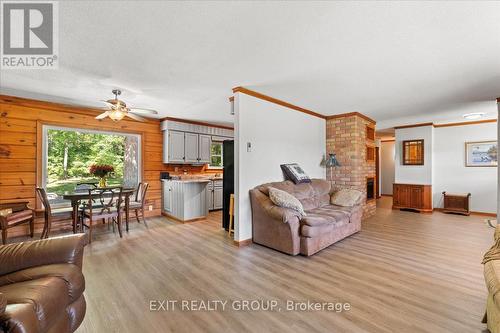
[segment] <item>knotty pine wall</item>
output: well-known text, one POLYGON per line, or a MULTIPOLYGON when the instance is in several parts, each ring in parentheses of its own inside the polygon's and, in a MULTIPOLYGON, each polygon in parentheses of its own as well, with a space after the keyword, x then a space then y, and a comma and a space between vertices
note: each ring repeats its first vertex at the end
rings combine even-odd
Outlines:
MULTIPOLYGON (((162 163, 162 133, 160 129, 160 120, 149 120, 145 123, 127 119, 115 123, 109 119, 97 120, 93 118, 102 111, 91 109, 33 100, 3 95, 0 95, 0 203, 19 201, 29 201, 31 206, 41 210, 41 204, 35 195, 35 187, 41 183, 41 169, 42 125, 52 125, 100 130, 136 133, 142 135, 142 179, 150 185, 147 195, 147 205, 153 205, 153 210, 146 212, 147 216, 155 216, 161 214, 161 183, 159 179, 161 171, 170 171, 174 169, 175 165, 166 165, 162 163)), ((28 234, 28 227, 20 226, 9 230, 9 237, 28 234)), ((70 221, 54 224, 53 230, 62 229, 70 229, 70 221)), ((205 168, 199 167, 181 166, 178 168, 198 172, 203 172, 205 168)), ((43 218, 37 218, 36 229, 39 235, 43 226, 43 218)))

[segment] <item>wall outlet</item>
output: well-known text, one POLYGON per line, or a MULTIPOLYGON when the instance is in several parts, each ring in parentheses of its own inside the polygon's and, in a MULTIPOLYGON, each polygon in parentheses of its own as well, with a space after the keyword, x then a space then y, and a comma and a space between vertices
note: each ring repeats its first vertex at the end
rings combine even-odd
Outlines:
POLYGON ((247 152, 251 152, 252 150, 252 146, 251 142, 247 142, 247 152))
POLYGON ((153 205, 149 205, 148 207, 149 211, 152 211, 153 209, 153 205))

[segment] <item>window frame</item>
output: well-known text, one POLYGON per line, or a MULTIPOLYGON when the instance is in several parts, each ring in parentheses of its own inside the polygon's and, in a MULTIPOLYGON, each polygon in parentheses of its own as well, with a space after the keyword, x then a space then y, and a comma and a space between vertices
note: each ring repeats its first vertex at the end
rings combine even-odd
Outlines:
MULTIPOLYGON (((208 168, 211 169, 218 170, 222 170, 223 168, 224 155, 223 150, 223 141, 217 140, 212 140, 210 150, 210 163, 208 164, 208 168), (212 144, 220 144, 221 148, 221 155, 220 153, 221 159, 221 166, 215 166, 211 164, 212 162, 212 144)), ((220 156, 218 155, 213 155, 216 156, 220 156)))
POLYGON ((41 166, 41 177, 39 186, 46 188, 47 184, 47 180, 48 148, 48 142, 47 138, 49 130, 58 130, 79 132, 97 134, 119 135, 137 138, 138 146, 137 144, 138 155, 137 153, 138 173, 138 183, 142 182, 143 174, 143 170, 142 155, 143 151, 142 140, 142 135, 137 133, 124 132, 120 131, 100 130, 74 126, 76 127, 54 125, 42 124, 42 135, 41 139, 42 143, 41 166))

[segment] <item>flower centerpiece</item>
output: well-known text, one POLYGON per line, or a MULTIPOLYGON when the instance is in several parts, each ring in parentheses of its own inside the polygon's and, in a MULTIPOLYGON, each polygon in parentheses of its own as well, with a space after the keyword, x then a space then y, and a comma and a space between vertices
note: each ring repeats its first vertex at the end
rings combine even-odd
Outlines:
POLYGON ((102 164, 103 165, 96 164, 92 164, 89 169, 89 173, 97 177, 99 177, 99 187, 105 187, 107 186, 107 182, 106 177, 110 174, 114 172, 114 168, 112 165, 108 165, 102 164))

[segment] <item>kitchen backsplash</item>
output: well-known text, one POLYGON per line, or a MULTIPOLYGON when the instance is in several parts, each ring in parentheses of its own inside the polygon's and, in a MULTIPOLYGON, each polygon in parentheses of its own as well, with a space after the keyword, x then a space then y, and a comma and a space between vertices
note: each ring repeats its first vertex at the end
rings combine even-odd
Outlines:
POLYGON ((181 175, 186 173, 189 174, 223 174, 223 169, 209 169, 208 164, 202 165, 177 164, 164 164, 165 168, 164 171, 168 171, 172 175, 181 175))

